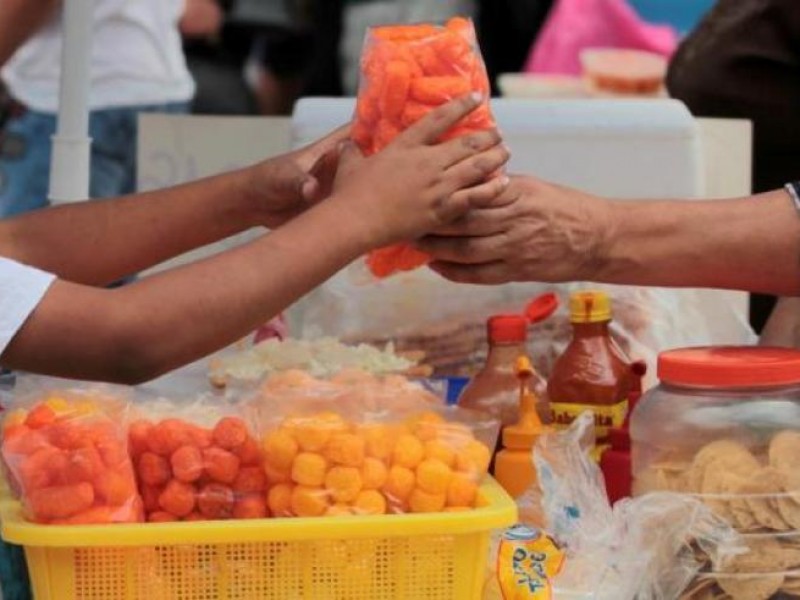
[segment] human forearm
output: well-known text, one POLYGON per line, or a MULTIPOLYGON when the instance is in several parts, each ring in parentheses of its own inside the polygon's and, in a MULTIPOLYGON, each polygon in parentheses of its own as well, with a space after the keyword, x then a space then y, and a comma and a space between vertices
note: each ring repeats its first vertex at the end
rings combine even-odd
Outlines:
POLYGON ((739 289, 789 295, 800 294, 800 219, 785 191, 776 191, 749 198, 714 201, 615 202, 611 205, 609 225, 601 251, 598 270, 592 279, 603 282, 645 285, 739 289))
POLYGON ((140 382, 197 359, 242 337, 345 266, 369 247, 355 220, 342 218, 335 200, 323 204, 280 229, 244 246, 193 264, 149 277, 118 290, 100 290, 63 282, 56 283, 3 355, 5 366, 62 376, 132 383, 140 382))
POLYGON ((71 204, 27 214, 0 222, 0 254, 54 273, 63 279, 90 285, 104 285, 197 247, 213 242, 251 227, 258 222, 258 210, 246 191, 245 181, 248 171, 238 171, 173 188, 118 199, 71 204))
POLYGON ((62 0, 1 0, 0 5, 0 66, 3 66, 24 43, 40 29, 62 4, 62 0))

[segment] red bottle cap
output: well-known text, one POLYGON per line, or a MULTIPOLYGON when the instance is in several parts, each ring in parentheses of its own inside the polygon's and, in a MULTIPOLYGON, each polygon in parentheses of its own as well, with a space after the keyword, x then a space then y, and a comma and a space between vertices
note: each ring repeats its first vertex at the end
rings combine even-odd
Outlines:
POLYGON ((763 387, 773 387, 793 385, 800 385, 800 351, 786 348, 754 347, 701 347, 675 350, 662 353, 658 360, 658 377, 662 382, 680 386, 711 388, 763 387))
POLYGON ((488 336, 490 341, 494 343, 524 343, 527 339, 527 332, 528 322, 526 318, 520 315, 498 315, 490 318, 488 322, 488 336))

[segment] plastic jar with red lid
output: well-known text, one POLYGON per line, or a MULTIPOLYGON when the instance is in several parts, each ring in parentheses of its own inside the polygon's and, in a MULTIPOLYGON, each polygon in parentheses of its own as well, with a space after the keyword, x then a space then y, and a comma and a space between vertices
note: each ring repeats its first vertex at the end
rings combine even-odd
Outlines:
POLYGON ((742 534, 749 552, 726 566, 711 564, 695 583, 699 595, 687 594, 686 598, 722 597, 745 580, 762 590, 758 598, 773 598, 800 589, 800 558, 796 556, 800 540, 800 350, 762 347, 702 347, 663 352, 658 361, 659 385, 645 394, 634 411, 630 423, 634 495, 657 491, 672 491, 697 497, 742 534))

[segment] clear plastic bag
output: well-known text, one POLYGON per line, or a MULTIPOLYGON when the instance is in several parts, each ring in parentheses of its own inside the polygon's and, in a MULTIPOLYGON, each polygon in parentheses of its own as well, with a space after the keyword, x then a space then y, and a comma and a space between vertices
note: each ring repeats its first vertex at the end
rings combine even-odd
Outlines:
POLYGON ((106 385, 78 383, 30 376, 18 378, 16 390, 11 396, 3 422, 2 456, 11 485, 21 498, 27 518, 35 523, 73 525, 141 522, 143 517, 141 499, 138 494, 132 465, 128 453, 126 434, 127 416, 131 393, 127 388, 106 385))
POLYGON ((210 395, 201 395, 188 402, 178 402, 164 398, 151 398, 137 406, 136 417, 129 427, 130 453, 136 469, 138 483, 148 522, 160 522, 264 518, 269 516, 266 504, 266 477, 263 469, 261 448, 237 406, 221 398, 210 395))
MULTIPOLYGON (((366 155, 378 152, 386 146, 403 130, 422 118, 434 108, 471 92, 480 92, 484 98, 484 103, 442 138, 451 139, 471 132, 494 128, 495 122, 488 102, 490 87, 487 72, 481 56, 473 23, 467 19, 455 17, 442 27, 428 24, 383 26, 371 28, 367 33, 361 59, 362 70, 360 86, 352 129, 352 137, 366 155)), ((407 243, 372 251, 365 260, 370 271, 376 278, 385 278, 399 271, 412 270, 427 263, 430 258, 407 243)))
POLYGON ((275 516, 302 517, 468 510, 474 506, 478 487, 487 470, 498 431, 498 423, 480 413, 445 406, 440 398, 420 385, 399 376, 375 377, 363 372, 346 371, 329 380, 318 380, 303 372, 288 372, 271 377, 249 404, 263 440, 265 467, 269 483, 268 505, 275 516))
MULTIPOLYGON (((676 600, 704 566, 704 555, 717 561, 742 551, 741 538, 729 525, 715 515, 698 499, 674 493, 657 493, 620 501, 611 507, 606 496, 602 474, 590 455, 594 445, 593 416, 588 412, 580 416, 568 430, 539 437, 533 456, 537 469, 539 487, 533 488, 519 499, 522 518, 544 523, 544 530, 565 555, 557 572, 543 582, 556 600, 564 598, 594 600, 676 600)), ((498 570, 491 574, 485 598, 497 598, 497 582, 510 565, 498 563, 498 570)))

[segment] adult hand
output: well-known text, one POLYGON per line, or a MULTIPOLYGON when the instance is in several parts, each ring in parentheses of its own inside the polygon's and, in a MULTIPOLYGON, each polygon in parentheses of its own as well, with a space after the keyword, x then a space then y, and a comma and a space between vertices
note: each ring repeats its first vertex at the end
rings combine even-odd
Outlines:
POLYGON ((437 142, 445 132, 480 105, 480 98, 468 95, 439 107, 399 135, 381 152, 365 159, 352 141, 346 144, 342 154, 332 197, 338 203, 343 218, 351 219, 360 224, 366 246, 372 248, 416 238, 453 222, 468 211, 472 203, 489 203, 505 189, 509 178, 491 176, 508 161, 509 153, 496 130, 477 132, 441 143, 437 142))
POLYGON ((186 0, 184 11, 179 22, 179 30, 183 36, 190 39, 197 38, 213 38, 218 35, 222 27, 224 19, 224 14, 217 0, 186 0))
POLYGON ((311 206, 330 195, 339 160, 340 145, 349 137, 349 126, 343 126, 318 141, 296 151, 273 158, 253 166, 248 170, 247 187, 248 196, 256 208, 259 222, 271 228, 275 228, 301 213, 311 206))
POLYGON ((472 210, 450 226, 420 240, 417 247, 435 257, 431 268, 446 278, 456 282, 480 284, 499 284, 514 281, 531 281, 554 282, 590 280, 602 263, 606 240, 613 228, 609 202, 575 190, 546 183, 531 177, 514 176, 505 192, 500 196, 487 202, 474 198, 472 210))

